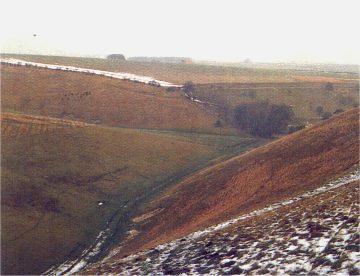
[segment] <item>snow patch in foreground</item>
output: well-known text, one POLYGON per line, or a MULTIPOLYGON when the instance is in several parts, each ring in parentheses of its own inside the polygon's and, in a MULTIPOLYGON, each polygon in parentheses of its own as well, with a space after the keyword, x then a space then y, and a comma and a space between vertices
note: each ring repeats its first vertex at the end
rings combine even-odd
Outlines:
MULTIPOLYGON (((325 185, 316 189, 305 193, 296 197, 280 202, 270 205, 262 209, 256 210, 249 213, 230 220, 225 222, 193 233, 187 236, 173 241, 165 244, 160 245, 155 248, 158 250, 171 250, 177 247, 181 243, 185 243, 189 241, 203 237, 209 234, 226 228, 240 221, 254 217, 277 209, 282 207, 299 201, 306 198, 309 198, 350 183, 357 180, 360 180, 360 169, 358 169, 348 175, 332 181, 325 185)), ((142 252, 138 254, 131 255, 123 260, 131 260, 139 256, 146 254, 146 252, 142 252)), ((320 247, 322 247, 322 240, 320 243, 320 247)))
MULTIPOLYGON (((336 188, 360 179, 359 171, 329 183, 323 187, 306 193, 300 196, 272 205, 273 215, 261 222, 255 223, 246 223, 214 233, 209 232, 203 237, 193 234, 186 237, 131 256, 127 258, 111 260, 105 263, 98 263, 90 267, 90 271, 95 271, 100 274, 106 274, 114 272, 123 275, 205 275, 261 275, 265 274, 284 275, 329 275, 359 275, 360 259, 358 240, 358 217, 357 212, 359 205, 357 197, 359 189, 356 185, 337 190, 336 188), (317 196, 313 205, 301 199, 310 198, 317 196), (283 205, 291 206, 281 211, 283 205)), ((261 214, 260 210, 269 210, 269 207, 250 213, 261 214)), ((241 217, 249 217, 249 214, 241 217)))
MULTIPOLYGON (((193 233, 187 236, 162 245, 157 246, 154 250, 161 252, 159 259, 161 263, 166 260, 171 252, 181 245, 187 244, 192 245, 198 239, 220 230, 224 229, 240 221, 260 215, 280 208, 284 206, 292 204, 301 200, 315 196, 353 182, 360 179, 360 168, 345 176, 332 181, 321 187, 290 199, 270 205, 262 209, 256 210, 220 224, 193 233)), ((101 251, 101 247, 105 241, 109 230, 107 229, 99 234, 93 246, 83 251, 82 255, 77 259, 73 261, 69 261, 48 270, 44 274, 56 275, 71 274, 77 273, 91 262, 91 258, 95 256, 101 251)), ((297 247, 289 245, 286 252, 290 252, 298 249, 307 250, 312 246, 317 254, 321 254, 327 246, 329 241, 329 237, 321 237, 314 240, 315 244, 311 245, 308 240, 296 237, 297 247)), ((297 263, 288 264, 287 270, 285 268, 283 273, 293 266, 296 267, 305 267, 307 271, 311 269, 310 263, 299 259, 297 263)), ((146 256, 149 251, 144 251, 137 254, 131 255, 121 261, 129 263, 140 256, 146 256)), ((249 269, 254 263, 250 263, 239 266, 243 269, 249 269)), ((116 253, 118 249, 113 249, 105 259, 108 259, 116 253)), ((334 226, 331 232, 338 232, 342 224, 334 226)), ((258 254, 255 249, 257 242, 251 245, 255 250, 250 250, 254 254, 258 254)), ((296 233, 301 234, 304 229, 299 229, 296 233)), ((350 256, 358 260, 358 255, 350 256)), ((229 259, 224 265, 233 261, 229 259)), ((278 237, 277 240, 281 241, 283 237, 278 237)), ((274 261, 275 267, 280 265, 274 261)), ((343 235, 345 240, 347 236, 343 235)))

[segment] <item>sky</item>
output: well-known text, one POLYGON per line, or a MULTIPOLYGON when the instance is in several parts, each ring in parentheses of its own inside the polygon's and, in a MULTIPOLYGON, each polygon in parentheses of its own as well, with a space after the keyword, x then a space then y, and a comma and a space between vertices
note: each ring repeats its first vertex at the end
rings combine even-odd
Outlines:
POLYGON ((359 14, 360 6, 359 0, 196 0, 103 0, 99 1, 63 0, 2 0, 0 4, 1 12, 0 48, 2 53, 21 53, 78 56, 103 56, 114 53, 121 53, 127 56, 178 56, 189 57, 200 60, 213 60, 229 62, 241 61, 248 58, 257 62, 287 62, 360 64, 359 14))

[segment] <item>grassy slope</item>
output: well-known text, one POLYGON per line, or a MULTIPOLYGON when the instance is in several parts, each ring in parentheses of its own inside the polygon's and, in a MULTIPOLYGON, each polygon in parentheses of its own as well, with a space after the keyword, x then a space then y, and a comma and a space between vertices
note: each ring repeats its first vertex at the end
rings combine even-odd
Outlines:
POLYGON ((261 213, 234 223, 219 231, 212 231, 196 238, 186 237, 153 250, 144 251, 139 254, 123 259, 98 263, 88 268, 83 274, 122 274, 141 275, 155 273, 178 275, 183 273, 187 275, 201 274, 230 275, 300 275, 304 274, 309 275, 325 274, 360 275, 357 265, 357 253, 359 249, 359 237, 357 229, 360 220, 358 213, 360 200, 358 195, 360 190, 359 181, 354 181, 343 186, 301 199, 271 211, 261 213))
POLYGON ((213 127, 217 117, 216 111, 190 101, 180 92, 166 92, 165 89, 143 84, 80 73, 56 71, 31 67, 14 67, 3 65, 1 71, 2 75, 1 90, 2 110, 7 111, 72 119, 112 126, 123 126, 135 128, 175 129, 180 130, 214 132, 219 131, 213 127))
POLYGON ((355 109, 337 116, 313 127, 298 132, 224 162, 203 170, 188 177, 178 184, 172 187, 146 208, 143 212, 147 213, 153 210, 162 210, 150 218, 134 225, 140 233, 126 245, 114 259, 118 258, 125 254, 152 247, 163 242, 172 240, 207 226, 223 221, 232 217, 300 193, 321 184, 330 179, 344 173, 359 162, 359 147, 358 143, 359 131, 359 111, 355 109))
POLYGON ((254 69, 193 64, 165 64, 157 63, 125 62, 119 62, 109 61, 105 59, 68 57, 47 56, 25 55, 1 55, 5 57, 12 57, 37 62, 68 65, 111 71, 119 71, 150 76, 177 84, 181 84, 190 80, 196 83, 208 83, 231 82, 241 83, 258 82, 279 82, 328 81, 341 81, 344 79, 353 79, 359 77, 353 74, 340 74, 320 72, 305 72, 290 70, 254 69))
POLYGON ((317 106, 322 106, 324 110, 332 113, 337 109, 348 110, 359 104, 359 100, 358 81, 352 82, 334 84, 334 90, 328 91, 324 88, 325 84, 320 82, 298 83, 288 84, 284 83, 248 84, 220 84, 198 85, 194 94, 196 98, 208 102, 216 103, 228 110, 228 115, 231 119, 231 112, 238 104, 259 101, 268 101, 272 103, 284 103, 292 106, 296 117, 301 122, 309 122, 313 123, 321 120, 316 111, 317 106), (254 99, 248 95, 253 92, 254 99))
POLYGON ((249 138, 233 137, 226 138, 216 135, 211 135, 192 137, 192 134, 160 132, 104 127, 66 120, 50 119, 44 117, 6 113, 2 117, 2 173, 1 177, 2 201, 2 272, 16 274, 33 274, 44 272, 49 266, 62 261, 71 252, 70 257, 74 256, 86 247, 104 226, 106 220, 127 201, 131 202, 154 187, 166 184, 169 177, 175 179, 207 164, 209 160, 237 150, 243 150, 257 145, 258 141, 249 138), (105 203, 99 206, 100 201, 105 203))

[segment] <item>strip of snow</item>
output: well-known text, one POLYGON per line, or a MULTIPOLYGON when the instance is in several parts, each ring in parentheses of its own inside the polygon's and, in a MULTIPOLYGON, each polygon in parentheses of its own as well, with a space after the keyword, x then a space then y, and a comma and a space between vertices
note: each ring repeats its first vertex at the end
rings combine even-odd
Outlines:
MULTIPOLYGON (((58 70, 76 72, 92 74, 114 78, 116 79, 127 80, 135 82, 145 83, 151 85, 163 87, 177 87, 181 89, 182 85, 173 84, 169 82, 157 80, 155 78, 147 76, 143 76, 124 72, 117 72, 105 71, 93 69, 62 65, 33 62, 18 59, 6 58, 4 59, 0 59, 1 63, 9 64, 13 65, 22 66, 31 66, 49 69, 54 70, 58 70)), ((196 103, 205 104, 205 102, 192 97, 185 92, 185 97, 196 103)), ((214 106, 216 104, 206 103, 210 106, 214 106)))
POLYGON ((106 231, 101 231, 98 235, 93 245, 89 248, 83 251, 80 257, 73 261, 67 261, 57 266, 52 267, 41 275, 62 275, 66 274, 68 275, 73 274, 81 270, 82 269, 88 264, 92 257, 96 256, 101 250, 101 248, 103 244, 106 240, 106 238, 109 233, 109 229, 104 230, 106 231))
MULTIPOLYGON (((185 92, 184 93, 185 97, 189 99, 193 102, 204 104, 206 103, 202 101, 195 98, 191 96, 185 92)), ((211 105, 210 103, 209 105, 211 105)))
POLYGON ((74 72, 78 72, 92 74, 109 77, 117 79, 126 80, 137 82, 144 83, 157 86, 166 87, 181 87, 183 86, 174 84, 164 81, 157 80, 152 77, 139 75, 123 72, 115 72, 105 71, 93 69, 83 68, 71 66, 48 64, 33 62, 16 59, 8 58, 10 59, 1 59, 1 63, 12 64, 10 65, 27 66, 31 66, 45 68, 55 70, 69 71, 74 72))

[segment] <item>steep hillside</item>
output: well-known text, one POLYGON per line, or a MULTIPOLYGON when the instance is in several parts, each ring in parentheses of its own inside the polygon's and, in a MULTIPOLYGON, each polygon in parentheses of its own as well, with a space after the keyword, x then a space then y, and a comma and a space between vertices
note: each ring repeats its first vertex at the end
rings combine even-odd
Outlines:
POLYGON ((303 82, 319 81, 324 82, 341 82, 348 79, 359 80, 359 74, 317 72, 307 71, 269 69, 246 68, 197 64, 171 64, 125 61, 115 61, 104 59, 76 57, 44 56, 30 55, 7 55, 3 54, 2 57, 11 57, 36 62, 74 66, 86 68, 110 71, 119 72, 125 72, 153 77, 176 84, 182 84, 189 80, 197 83, 250 83, 303 82))
POLYGON ((40 274, 51 266, 74 258, 92 243, 99 232, 105 228, 109 229, 111 239, 120 239, 133 212, 160 190, 183 176, 209 164, 211 160, 236 151, 242 151, 258 145, 261 141, 237 136, 201 135, 195 137, 188 133, 150 131, 104 127, 71 120, 63 120, 38 116, 4 113, 1 117, 1 227, 2 243, 1 248, 2 274, 40 274))
POLYGON ((180 237, 203 228, 226 220, 272 203, 294 196, 323 184, 330 179, 342 175, 359 163, 359 111, 355 109, 337 116, 313 127, 298 132, 224 162, 208 168, 185 179, 178 184, 172 187, 150 204, 139 216, 146 219, 134 221, 133 230, 137 234, 113 251, 113 255, 110 259, 115 260, 127 254, 152 247, 180 237))
POLYGON ((224 275, 245 274, 257 275, 270 274, 284 274, 297 275, 301 274, 322 275, 334 274, 349 275, 359 275, 360 271, 359 262, 359 234, 357 230, 359 222, 359 217, 357 211, 359 207, 359 188, 360 170, 331 182, 324 186, 296 197, 244 215, 232 220, 146 251, 115 261, 107 261, 93 266, 88 269, 87 273, 104 274, 110 273, 149 274, 208 274, 224 275))
POLYGON ((138 83, 82 73, 68 72, 26 66, 14 67, 5 64, 1 68, 2 79, 1 88, 2 111, 19 112, 36 115, 44 115, 53 117, 77 120, 111 126, 124 126, 134 128, 172 129, 191 131, 218 132, 214 125, 218 117, 216 111, 197 103, 191 101, 178 91, 169 92, 164 88, 138 83))

